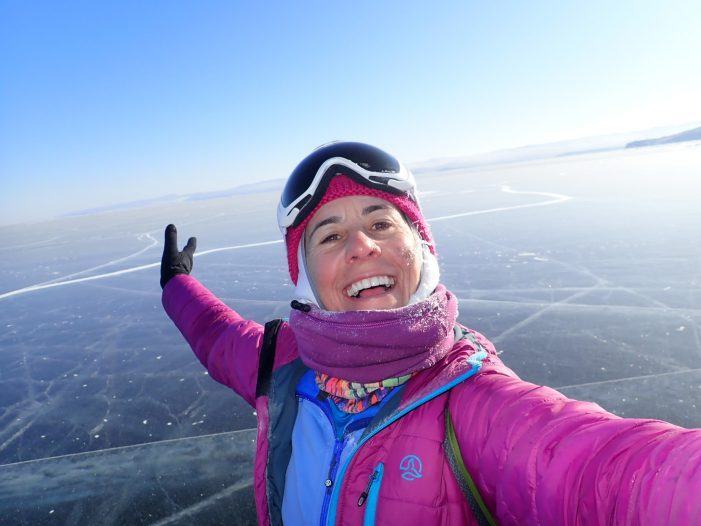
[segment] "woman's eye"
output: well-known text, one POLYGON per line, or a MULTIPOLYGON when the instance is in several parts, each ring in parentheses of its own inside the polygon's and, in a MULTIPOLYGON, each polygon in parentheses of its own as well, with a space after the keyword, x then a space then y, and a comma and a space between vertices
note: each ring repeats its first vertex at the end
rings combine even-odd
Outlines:
POLYGON ((373 224, 373 229, 378 230, 385 230, 391 227, 391 223, 386 221, 378 221, 373 224))
POLYGON ((340 238, 338 234, 329 234, 321 239, 320 243, 322 244, 334 241, 340 238))

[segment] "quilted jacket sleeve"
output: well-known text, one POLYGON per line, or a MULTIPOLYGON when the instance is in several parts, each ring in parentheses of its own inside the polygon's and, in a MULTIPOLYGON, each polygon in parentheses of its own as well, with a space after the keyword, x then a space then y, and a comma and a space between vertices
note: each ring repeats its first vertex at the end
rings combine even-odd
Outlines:
POLYGON ((495 359, 479 374, 458 388, 451 399, 451 411, 464 460, 488 507, 501 525, 689 525, 701 523, 701 430, 687 430, 662 421, 621 418, 605 411, 599 405, 569 399, 557 391, 521 381, 495 359))
POLYGON ((263 327, 258 323, 244 319, 217 298, 193 277, 185 275, 179 275, 172 278, 164 288, 162 300, 165 311, 181 332, 202 364, 206 367, 211 377, 235 391, 253 406, 255 402, 255 394, 259 356, 263 335, 263 327))

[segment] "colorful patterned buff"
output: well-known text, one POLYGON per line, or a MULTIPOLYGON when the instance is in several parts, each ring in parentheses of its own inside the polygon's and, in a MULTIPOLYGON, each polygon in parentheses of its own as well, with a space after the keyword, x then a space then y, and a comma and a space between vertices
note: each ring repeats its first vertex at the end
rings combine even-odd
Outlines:
POLYGON ((321 391, 326 392, 339 409, 347 413, 358 413, 379 402, 390 393, 393 388, 403 384, 411 378, 411 374, 376 382, 364 384, 335 378, 323 373, 317 372, 315 378, 317 386, 321 391))

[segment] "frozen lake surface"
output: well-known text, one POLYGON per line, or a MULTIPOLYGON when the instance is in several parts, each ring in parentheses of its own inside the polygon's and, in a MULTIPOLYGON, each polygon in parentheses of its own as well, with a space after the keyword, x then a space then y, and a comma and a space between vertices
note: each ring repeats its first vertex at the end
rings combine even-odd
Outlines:
MULTIPOLYGON (((275 220, 276 192, 265 193, 0 228, 0 425, 0 524, 151 524, 254 523, 251 483, 255 418, 254 411, 229 390, 211 380, 161 308, 158 267, 165 224, 176 223, 182 245, 191 234, 199 238, 194 275, 240 314, 261 322, 288 314, 291 286, 275 220)), ((425 215, 430 220, 437 243, 443 283, 460 298, 460 321, 488 336, 496 345, 504 362, 525 380, 554 387, 573 398, 590 400, 621 416, 660 418, 687 427, 701 427, 701 175, 701 142, 575 156, 478 168, 422 173, 417 176, 425 215)))

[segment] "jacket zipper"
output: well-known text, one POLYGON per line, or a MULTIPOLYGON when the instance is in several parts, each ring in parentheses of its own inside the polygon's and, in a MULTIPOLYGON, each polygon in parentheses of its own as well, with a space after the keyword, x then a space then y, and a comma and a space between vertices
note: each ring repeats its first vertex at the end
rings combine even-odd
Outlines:
POLYGON ((365 489, 361 494, 358 500, 358 506, 361 507, 367 502, 367 507, 364 516, 364 526, 372 526, 375 524, 379 493, 381 487, 383 475, 384 465, 383 463, 379 463, 370 476, 368 484, 365 489))
MULTIPOLYGON (((344 434, 340 437, 336 436, 335 440, 333 453, 328 472, 327 477, 324 483, 326 489, 320 517, 320 526, 322 526, 326 523, 329 504, 332 496, 334 481, 337 472, 341 454, 345 446, 346 441, 350 432, 366 426, 372 419, 361 419, 355 422, 351 422, 346 428, 344 434)), ((333 418, 328 407, 317 399, 302 393, 297 393, 297 396, 311 402, 322 410, 326 416, 334 432, 333 418)))
POLYGON ((325 526, 330 499, 332 493, 333 483, 336 473, 341 453, 345 443, 345 437, 340 441, 336 438, 332 459, 331 461, 327 478, 324 484, 326 488, 324 499, 320 515, 320 526, 325 526))
MULTIPOLYGON (((389 418, 385 419, 383 423, 359 441, 349 455, 341 469, 338 482, 342 482, 345 473, 350 463, 360 448, 370 439, 378 433, 405 415, 426 402, 436 397, 469 378, 478 372, 482 366, 482 362, 487 356, 487 351, 481 351, 469 357, 467 361, 473 365, 470 370, 448 383, 409 405, 402 410, 394 414, 389 418)), ((332 491, 332 496, 330 509, 331 513, 327 518, 326 524, 334 525, 336 517, 336 510, 341 483, 336 483, 332 491)))
POLYGON ((348 425, 341 441, 337 438, 327 480, 325 481, 326 491, 320 517, 320 526, 324 526, 327 520, 328 509, 332 494, 341 454, 345 446, 347 438, 352 431, 359 429, 365 426, 369 423, 370 419, 361 419, 348 425))
POLYGON ((361 494, 358 500, 357 504, 360 508, 364 504, 368 496, 374 481, 378 476, 379 465, 371 474, 369 478, 369 481, 365 489, 361 494))

